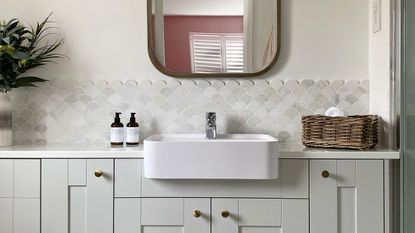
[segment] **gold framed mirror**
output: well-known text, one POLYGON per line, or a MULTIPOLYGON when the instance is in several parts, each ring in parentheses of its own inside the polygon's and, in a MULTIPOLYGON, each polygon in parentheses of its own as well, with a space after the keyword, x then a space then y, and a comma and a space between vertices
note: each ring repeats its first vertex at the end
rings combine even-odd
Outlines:
POLYGON ((269 71, 277 61, 280 52, 281 42, 281 27, 280 0, 177 0, 147 0, 148 30, 148 52, 153 65, 161 72, 169 76, 184 78, 211 77, 252 77, 261 75, 269 71))

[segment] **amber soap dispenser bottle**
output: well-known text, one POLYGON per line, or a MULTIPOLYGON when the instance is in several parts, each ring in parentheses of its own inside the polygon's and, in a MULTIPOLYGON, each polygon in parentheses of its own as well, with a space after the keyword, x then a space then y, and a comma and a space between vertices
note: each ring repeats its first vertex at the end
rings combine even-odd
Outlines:
POLYGON ((119 146, 124 144, 124 126, 121 122, 120 115, 122 114, 118 112, 114 114, 116 115, 115 116, 114 123, 111 124, 111 133, 110 131, 111 137, 111 145, 119 146))
POLYGON ((138 145, 139 143, 139 125, 136 121, 135 114, 137 113, 131 113, 130 122, 127 124, 126 129, 126 144, 129 145, 138 145))

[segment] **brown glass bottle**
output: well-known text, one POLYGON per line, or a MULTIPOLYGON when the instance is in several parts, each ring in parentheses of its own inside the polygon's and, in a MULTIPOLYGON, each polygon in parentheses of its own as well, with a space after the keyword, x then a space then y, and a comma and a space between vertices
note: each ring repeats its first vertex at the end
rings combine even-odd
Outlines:
POLYGON ((124 126, 121 122, 120 117, 121 113, 117 112, 114 121, 115 122, 111 124, 111 145, 118 146, 123 145, 124 143, 124 126))
POLYGON ((126 144, 128 145, 132 145, 132 146, 140 144, 139 143, 139 125, 136 121, 135 114, 137 113, 131 113, 130 121, 126 126, 126 144))

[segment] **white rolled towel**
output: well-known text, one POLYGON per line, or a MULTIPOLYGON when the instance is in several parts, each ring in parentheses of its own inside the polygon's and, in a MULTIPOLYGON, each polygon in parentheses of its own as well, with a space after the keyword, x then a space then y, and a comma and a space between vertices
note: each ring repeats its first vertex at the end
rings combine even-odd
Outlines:
POLYGON ((336 107, 331 107, 325 112, 325 116, 338 117, 343 117, 347 115, 340 109, 336 107))

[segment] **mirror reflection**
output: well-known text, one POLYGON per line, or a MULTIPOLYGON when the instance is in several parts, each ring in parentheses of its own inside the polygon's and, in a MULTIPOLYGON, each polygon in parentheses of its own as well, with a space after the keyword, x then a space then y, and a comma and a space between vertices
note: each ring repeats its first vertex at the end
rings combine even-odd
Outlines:
POLYGON ((151 5, 149 19, 150 46, 149 47, 153 62, 158 68, 171 74, 187 74, 192 77, 198 74, 251 74, 263 71, 275 62, 279 47, 278 0, 164 0, 149 0, 151 5))

